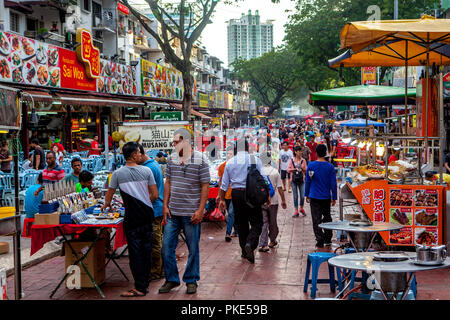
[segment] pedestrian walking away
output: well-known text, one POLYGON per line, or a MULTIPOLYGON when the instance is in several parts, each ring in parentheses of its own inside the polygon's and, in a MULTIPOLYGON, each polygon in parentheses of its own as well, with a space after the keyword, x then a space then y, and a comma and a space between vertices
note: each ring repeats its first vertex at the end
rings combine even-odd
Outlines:
MULTIPOLYGON (((251 157, 248 152, 249 145, 247 140, 240 139, 235 145, 236 155, 227 162, 222 180, 222 184, 219 191, 220 197, 219 209, 224 210, 226 206, 225 199, 225 193, 230 186, 232 190, 232 200, 235 216, 235 222, 239 237, 239 242, 242 253, 241 257, 245 258, 252 263, 255 261, 254 252, 258 246, 263 224, 262 210, 261 206, 250 206, 246 200, 246 194, 247 180, 250 164, 253 163, 256 167, 257 171, 262 175, 262 164, 259 158, 253 155, 251 157), (238 150, 242 145, 245 150, 238 150)), ((267 204, 270 204, 270 198, 269 200, 267 204)))
POLYGON ((134 297, 145 296, 148 292, 148 287, 150 282, 150 278, 152 247, 152 240, 154 213, 152 204, 159 196, 158 190, 156 184, 152 171, 146 167, 138 165, 141 160, 141 154, 139 149, 139 145, 135 142, 128 142, 123 146, 122 151, 127 164, 112 174, 108 190, 105 197, 105 202, 102 211, 110 207, 113 196, 118 187, 123 200, 125 209, 124 230, 127 239, 128 247, 130 268, 134 279, 134 288, 121 294, 124 297, 134 297))
POLYGON ((319 249, 325 245, 331 245, 332 235, 332 231, 319 228, 319 224, 332 221, 331 214, 331 205, 334 206, 337 199, 337 189, 336 174, 332 164, 325 160, 327 149, 325 145, 318 145, 316 149, 318 160, 310 163, 307 168, 305 183, 305 191, 306 201, 310 203, 313 228, 316 240, 316 245, 319 249))
POLYGON ((185 130, 186 134, 175 133, 173 142, 175 149, 170 156, 165 173, 166 180, 164 188, 163 207, 163 220, 164 230, 162 252, 165 277, 166 281, 160 289, 158 293, 167 293, 180 284, 176 255, 179 234, 183 229, 189 253, 183 279, 187 286, 186 294, 194 294, 197 290, 197 283, 200 279, 200 257, 199 246, 202 220, 209 192, 210 173, 207 159, 202 153, 193 150, 190 134, 185 130))
POLYGON ((294 149, 295 156, 290 162, 287 170, 291 175, 291 184, 293 193, 293 197, 295 210, 293 217, 299 217, 299 213, 302 213, 303 216, 307 216, 304 209, 304 189, 305 175, 307 168, 307 164, 306 160, 302 157, 302 148, 297 146, 294 149), (300 210, 299 207, 299 201, 300 203, 300 210))
MULTIPOLYGON (((277 217, 279 206, 279 201, 278 194, 281 199, 281 205, 283 209, 287 208, 285 196, 282 186, 281 177, 277 170, 273 167, 270 162, 263 166, 263 174, 270 182, 275 190, 275 194, 271 197, 271 201, 269 206, 264 205, 262 208, 263 220, 263 225, 259 243, 259 252, 266 252, 270 251, 270 248, 274 248, 278 243, 276 239, 279 233, 279 230, 277 222, 277 217), (270 238, 270 244, 268 242, 270 238)), ((268 151, 268 159, 271 159, 271 155, 268 151)))

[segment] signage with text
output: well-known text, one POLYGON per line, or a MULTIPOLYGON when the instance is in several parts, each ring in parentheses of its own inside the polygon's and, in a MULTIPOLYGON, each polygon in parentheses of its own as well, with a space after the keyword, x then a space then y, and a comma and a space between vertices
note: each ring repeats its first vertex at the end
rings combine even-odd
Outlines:
POLYGON ((76 35, 76 40, 80 45, 76 49, 78 59, 84 63, 85 67, 86 75, 90 78, 98 78, 100 74, 100 50, 93 45, 93 41, 91 33, 85 29, 78 29, 76 35))
POLYGON ((65 49, 59 48, 60 58, 61 84, 62 88, 76 89, 80 90, 91 91, 96 91, 97 86, 96 79, 89 78, 86 76, 85 69, 82 63, 78 61, 77 57, 75 52, 65 49))
POLYGON ((172 112, 152 112, 150 116, 151 121, 152 120, 165 121, 181 121, 182 119, 182 112, 180 111, 176 111, 172 112))
POLYGON ((377 68, 375 67, 362 67, 361 70, 362 80, 362 84, 364 85, 368 84, 372 85, 376 85, 377 83, 377 68))

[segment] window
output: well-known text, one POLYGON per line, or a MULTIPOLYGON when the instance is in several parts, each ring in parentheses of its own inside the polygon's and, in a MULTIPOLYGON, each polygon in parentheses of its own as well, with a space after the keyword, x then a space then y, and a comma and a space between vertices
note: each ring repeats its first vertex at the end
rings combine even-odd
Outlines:
POLYGON ((12 12, 10 12, 10 30, 16 32, 20 32, 20 28, 19 24, 20 20, 20 16, 16 13, 12 12))
POLYGON ((92 12, 93 26, 95 27, 99 25, 97 24, 100 24, 102 20, 102 10, 101 5, 95 2, 92 2, 92 12))
POLYGON ((81 8, 86 11, 90 12, 91 10, 91 0, 81 0, 81 8))

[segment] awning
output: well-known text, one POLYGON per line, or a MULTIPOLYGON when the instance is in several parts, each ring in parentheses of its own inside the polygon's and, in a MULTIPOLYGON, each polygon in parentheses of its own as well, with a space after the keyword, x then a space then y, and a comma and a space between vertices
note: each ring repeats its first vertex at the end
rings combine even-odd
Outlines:
POLYGON ((33 13, 33 9, 30 7, 26 5, 22 4, 18 2, 6 0, 4 2, 4 7, 6 8, 10 8, 20 12, 24 14, 31 14, 33 13))
POLYGON ((52 95, 45 91, 31 90, 23 90, 22 93, 22 100, 37 102, 44 102, 51 103, 54 99, 52 95))
POLYGON ((131 99, 110 98, 98 96, 90 95, 79 95, 58 93, 55 96, 60 99, 63 104, 77 105, 82 106, 122 106, 137 107, 141 107, 145 106, 145 103, 139 100, 131 99))
MULTIPOLYGON (((191 114, 195 116, 201 117, 203 119, 212 119, 212 118, 204 114, 197 111, 195 111, 191 106, 191 114)), ((179 110, 182 111, 182 106, 181 104, 171 103, 170 102, 170 106, 179 110)))

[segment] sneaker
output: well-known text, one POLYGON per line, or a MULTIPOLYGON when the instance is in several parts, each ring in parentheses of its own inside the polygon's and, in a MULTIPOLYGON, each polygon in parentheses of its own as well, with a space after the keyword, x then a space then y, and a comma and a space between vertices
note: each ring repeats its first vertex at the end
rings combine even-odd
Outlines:
POLYGON ((299 217, 299 214, 297 210, 293 215, 292 217, 297 218, 295 217, 299 217))
POLYGON ((276 241, 272 242, 269 243, 269 248, 273 248, 278 245, 278 242, 276 241))
POLYGON ((300 209, 300 213, 301 212, 303 216, 306 216, 306 213, 304 209, 300 209))
POLYGON ((197 290, 197 284, 193 283, 187 283, 186 286, 187 288, 186 293, 189 294, 195 294, 197 290))
POLYGON ((231 236, 232 237, 238 237, 238 234, 234 232, 231 236))
POLYGON ((159 293, 167 293, 171 291, 174 288, 180 285, 180 283, 166 281, 163 285, 159 290, 159 293))
POLYGON ((270 248, 266 246, 262 247, 261 247, 257 250, 260 252, 266 252, 270 251, 270 248))
POLYGON ((250 245, 248 244, 246 244, 244 248, 245 253, 245 257, 250 263, 254 263, 255 261, 254 256, 254 252, 250 245))
POLYGON ((225 237, 225 241, 227 242, 231 242, 232 241, 231 236, 227 235, 225 237))
POLYGON ((292 193, 292 190, 290 189, 287 191, 290 193, 292 193))

